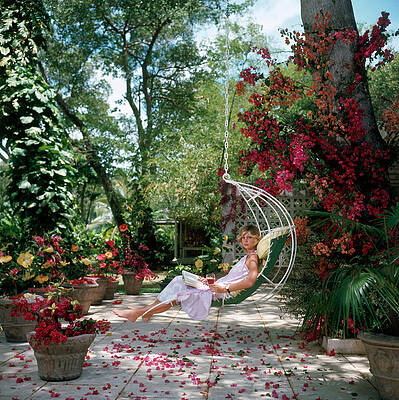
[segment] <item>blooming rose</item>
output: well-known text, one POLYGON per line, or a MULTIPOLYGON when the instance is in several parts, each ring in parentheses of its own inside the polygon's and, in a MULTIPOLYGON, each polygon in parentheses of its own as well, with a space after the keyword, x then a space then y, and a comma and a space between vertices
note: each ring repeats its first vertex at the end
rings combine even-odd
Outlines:
POLYGON ((126 224, 123 224, 119 226, 119 228, 120 232, 124 232, 127 231, 128 227, 126 224))

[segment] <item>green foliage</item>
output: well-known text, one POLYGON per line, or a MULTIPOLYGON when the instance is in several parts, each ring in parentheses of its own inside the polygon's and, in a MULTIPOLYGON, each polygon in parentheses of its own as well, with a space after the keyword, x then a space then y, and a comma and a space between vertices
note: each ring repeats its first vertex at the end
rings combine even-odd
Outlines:
MULTIPOLYGON (((5 23, 1 25, 0 36, 3 48, 7 50, 7 56, 3 58, 0 68, 0 111, 2 115, 0 127, 3 137, 7 139, 11 150, 11 155, 8 161, 9 167, 5 172, 9 182, 7 187, 10 203, 14 214, 20 218, 25 226, 26 234, 61 231, 65 232, 70 225, 73 215, 73 188, 74 170, 71 166, 72 154, 67 151, 68 145, 60 124, 60 117, 55 105, 54 94, 36 70, 37 62, 36 54, 42 38, 38 34, 41 28, 40 21, 31 18, 30 14, 19 13, 18 4, 13 4, 3 9, 0 19, 5 23), (39 25, 30 26, 32 20, 39 25)), ((31 7, 33 15, 38 7, 34 2, 23 2, 27 12, 31 7)))
POLYGON ((280 293, 284 297, 283 310, 293 315, 298 319, 302 319, 306 312, 309 306, 309 299, 319 290, 320 284, 320 277, 316 273, 315 264, 318 258, 313 254, 312 247, 321 240, 314 231, 310 231, 309 235, 306 241, 298 244, 297 252, 295 261, 295 265, 288 279, 280 293))
POLYGON ((158 227, 155 233, 157 246, 156 251, 157 259, 160 267, 164 269, 169 265, 174 256, 174 226, 170 229, 163 227, 158 227))
POLYGON ((397 52, 393 61, 373 71, 368 71, 370 92, 373 106, 379 126, 382 122, 382 115, 384 111, 390 108, 393 104, 399 100, 399 55, 397 52))
POLYGON ((210 246, 203 246, 203 254, 197 257, 195 264, 201 275, 204 276, 208 273, 222 274, 223 275, 229 271, 232 266, 228 263, 225 262, 225 258, 230 252, 232 248, 229 243, 231 238, 227 236, 223 236, 219 235, 213 236, 210 241, 210 246))
POLYGON ((200 271, 198 268, 193 265, 187 265, 177 264, 179 265, 175 265, 168 268, 168 272, 165 278, 162 282, 162 286, 165 286, 174 278, 181 275, 183 271, 187 271, 198 274, 200 271))
POLYGON ((345 338, 355 335, 358 330, 376 330, 393 335, 399 335, 399 270, 397 265, 399 250, 398 228, 399 224, 399 202, 377 219, 367 224, 345 218, 329 213, 316 213, 322 218, 317 224, 322 226, 324 231, 339 227, 341 232, 350 235, 360 232, 367 238, 372 233, 375 238, 373 252, 352 257, 349 264, 343 262, 332 269, 323 281, 320 289, 310 298, 304 319, 302 329, 307 332, 308 338, 312 339, 321 334, 340 335, 345 338))

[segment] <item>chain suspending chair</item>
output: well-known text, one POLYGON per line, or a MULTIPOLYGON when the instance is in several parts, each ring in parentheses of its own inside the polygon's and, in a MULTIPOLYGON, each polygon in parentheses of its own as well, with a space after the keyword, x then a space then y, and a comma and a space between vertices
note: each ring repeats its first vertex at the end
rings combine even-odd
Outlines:
POLYGON ((257 300, 266 300, 275 295, 283 286, 292 270, 296 256, 297 242, 295 226, 289 213, 283 204, 277 199, 262 189, 253 185, 236 181, 231 178, 228 172, 229 105, 229 23, 228 18, 226 14, 226 54, 225 63, 226 67, 225 94, 225 132, 224 155, 224 172, 223 179, 225 183, 235 189, 237 196, 241 196, 245 209, 246 221, 251 222, 258 227, 262 238, 258 244, 257 251, 260 261, 258 277, 255 284, 250 288, 235 293, 233 292, 231 297, 225 297, 221 300, 213 301, 211 306, 221 306, 231 304, 237 304, 247 299, 257 291, 262 296, 257 296, 257 300), (278 262, 281 252, 286 245, 290 247, 286 254, 284 265, 278 262))

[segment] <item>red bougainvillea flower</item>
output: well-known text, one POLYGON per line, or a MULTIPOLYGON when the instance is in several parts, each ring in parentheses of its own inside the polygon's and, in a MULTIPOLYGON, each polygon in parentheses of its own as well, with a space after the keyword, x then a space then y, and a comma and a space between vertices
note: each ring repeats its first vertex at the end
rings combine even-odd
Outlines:
POLYGON ((120 232, 124 232, 127 231, 128 227, 126 224, 123 224, 119 226, 119 228, 120 232))

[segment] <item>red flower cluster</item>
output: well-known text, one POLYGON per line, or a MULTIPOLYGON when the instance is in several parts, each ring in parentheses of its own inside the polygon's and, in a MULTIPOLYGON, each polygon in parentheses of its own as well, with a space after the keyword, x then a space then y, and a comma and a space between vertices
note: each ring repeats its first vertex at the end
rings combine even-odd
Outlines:
POLYGON ((62 297, 58 299, 54 297, 43 298, 39 296, 35 298, 34 302, 30 302, 22 295, 13 298, 13 315, 23 315, 25 319, 33 320, 37 319, 38 323, 35 329, 35 334, 31 344, 36 348, 53 343, 60 343, 66 341, 68 337, 85 334, 100 333, 104 333, 108 331, 110 327, 110 323, 105 320, 101 320, 97 321, 92 319, 77 320, 83 316, 82 308, 76 300, 67 299, 62 297), (61 319, 69 323, 65 328, 61 326, 61 319))
POLYGON ((79 285, 90 284, 94 284, 96 283, 95 280, 89 277, 81 277, 83 278, 72 279, 74 280, 70 280, 67 282, 73 285, 79 285))
POLYGON ((147 247, 141 244, 138 245, 137 251, 133 251, 130 245, 130 239, 125 247, 124 245, 119 249, 113 240, 108 240, 106 243, 106 247, 105 251, 97 256, 97 260, 99 261, 99 268, 93 268, 92 271, 97 276, 106 276, 110 274, 122 274, 126 272, 136 272, 136 280, 145 279, 154 279, 156 276, 149 268, 143 257, 140 253, 148 251, 147 247))
MULTIPOLYGON (((121 263, 121 267, 123 272, 133 272, 136 274, 135 279, 137 280, 144 279, 148 279, 148 280, 156 278, 156 275, 149 269, 147 264, 142 256, 136 252, 135 252, 129 247, 125 247, 123 251, 123 256, 121 263)), ((148 251, 148 248, 146 246, 139 244, 139 250, 144 251, 148 251)))
MULTIPOLYGON (((312 75, 312 84, 305 90, 300 88, 282 69, 277 63, 268 62, 267 66, 272 67, 260 94, 253 93, 249 99, 251 108, 238 115, 243 126, 240 131, 251 140, 251 149, 241 152, 239 173, 248 174, 256 167, 263 175, 255 183, 271 194, 279 194, 284 191, 291 191, 293 182, 300 181, 313 191, 315 201, 321 209, 358 221, 375 217, 389 206, 390 198, 386 188, 388 187, 386 171, 391 162, 391 153, 389 149, 376 149, 365 140, 364 112, 352 94, 355 87, 363 82, 363 77, 355 70, 353 80, 347 89, 347 97, 342 97, 332 85, 332 76, 329 70, 329 54, 337 39, 357 43, 355 61, 359 63, 359 71, 366 60, 377 54, 385 54, 381 49, 386 43, 384 32, 389 23, 388 14, 384 13, 369 38, 367 33, 360 37, 355 32, 339 32, 332 34, 328 24, 329 16, 318 16, 311 35, 294 32, 282 31, 294 53, 291 59, 298 68, 312 75), (299 100, 312 103, 308 112, 292 122, 282 121, 276 110, 287 109, 299 100)), ((321 256, 332 255, 336 252, 349 255, 366 254, 371 248, 369 239, 353 235, 350 241, 340 233, 330 229, 330 238, 316 251, 321 256)), ((252 68, 243 71, 243 79, 240 89, 243 93, 242 85, 248 83, 257 87, 256 82, 262 75, 252 68)))
POLYGON ((98 268, 92 268, 92 272, 97 276, 101 276, 103 277, 110 274, 119 274, 123 273, 123 269, 121 265, 120 259, 120 253, 113 240, 108 240, 106 243, 106 247, 105 251, 97 256, 97 260, 100 262, 98 268))

